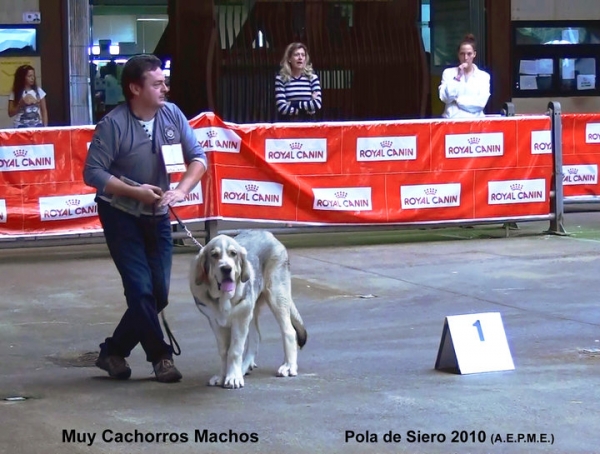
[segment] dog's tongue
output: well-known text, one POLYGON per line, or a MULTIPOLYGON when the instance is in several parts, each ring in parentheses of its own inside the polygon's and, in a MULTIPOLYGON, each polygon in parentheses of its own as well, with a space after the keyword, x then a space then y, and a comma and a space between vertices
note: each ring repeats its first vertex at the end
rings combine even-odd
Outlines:
POLYGON ((225 292, 230 292, 234 290, 235 289, 235 285, 233 281, 223 281, 221 284, 221 290, 225 292))

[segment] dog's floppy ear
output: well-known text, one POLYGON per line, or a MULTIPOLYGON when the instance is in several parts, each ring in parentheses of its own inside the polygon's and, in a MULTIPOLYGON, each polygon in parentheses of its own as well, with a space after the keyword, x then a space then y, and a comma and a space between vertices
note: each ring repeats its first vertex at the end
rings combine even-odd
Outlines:
POLYGON ((208 282, 208 272, 207 268, 208 266, 207 259, 207 255, 206 253, 207 249, 205 246, 197 256, 195 260, 195 284, 198 285, 208 282))
POLYGON ((248 282, 253 276, 253 269, 251 264, 247 258, 247 252, 244 247, 240 247, 239 253, 240 251, 241 271, 241 276, 240 278, 242 283, 248 282))

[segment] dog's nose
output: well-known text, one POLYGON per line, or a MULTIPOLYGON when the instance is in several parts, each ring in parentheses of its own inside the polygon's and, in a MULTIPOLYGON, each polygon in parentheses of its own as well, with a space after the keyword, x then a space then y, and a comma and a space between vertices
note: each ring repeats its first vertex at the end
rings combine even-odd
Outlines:
POLYGON ((231 266, 227 265, 223 265, 220 267, 221 273, 222 271, 223 276, 228 276, 231 274, 232 268, 231 266))

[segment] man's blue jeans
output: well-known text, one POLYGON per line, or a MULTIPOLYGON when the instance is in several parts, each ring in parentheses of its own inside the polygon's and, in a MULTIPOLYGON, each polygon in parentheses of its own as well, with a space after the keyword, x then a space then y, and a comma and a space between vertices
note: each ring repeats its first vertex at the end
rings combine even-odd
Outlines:
POLYGON ((98 212, 109 251, 122 279, 127 305, 127 309, 112 336, 108 338, 100 345, 101 354, 129 357, 131 350, 140 342, 145 352, 147 360, 151 362, 172 357, 172 349, 165 341, 157 314, 167 306, 172 260, 172 230, 168 214, 161 216, 134 216, 112 207, 109 203, 97 198, 98 212))

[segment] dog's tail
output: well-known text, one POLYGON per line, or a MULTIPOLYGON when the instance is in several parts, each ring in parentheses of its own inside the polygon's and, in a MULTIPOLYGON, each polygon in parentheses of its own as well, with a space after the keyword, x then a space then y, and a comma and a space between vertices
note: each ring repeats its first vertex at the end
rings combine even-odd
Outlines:
POLYGON ((293 327, 296 333, 297 342, 300 349, 306 344, 307 338, 307 332, 305 328, 301 317, 294 303, 292 302, 290 310, 291 322, 293 327))

